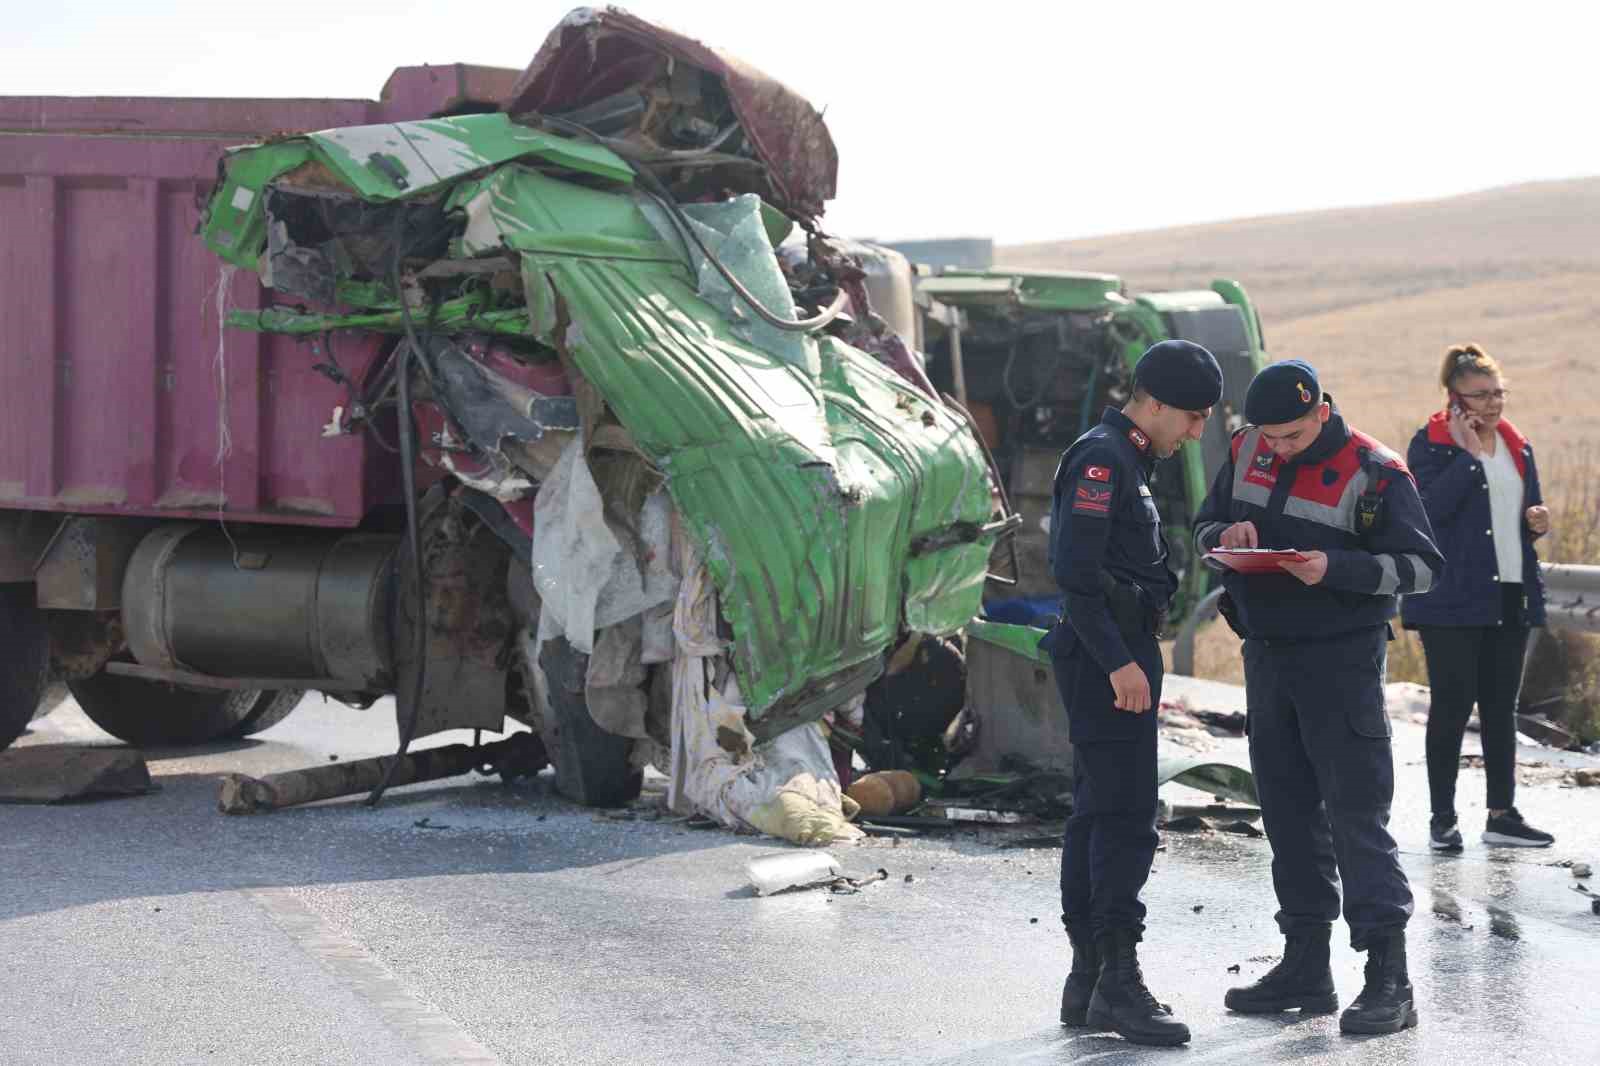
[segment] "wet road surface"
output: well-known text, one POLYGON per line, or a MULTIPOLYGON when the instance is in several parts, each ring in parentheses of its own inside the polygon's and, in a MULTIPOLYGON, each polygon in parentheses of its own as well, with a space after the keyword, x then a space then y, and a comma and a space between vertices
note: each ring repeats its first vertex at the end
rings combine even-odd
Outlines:
MULTIPOLYGON (((234 770, 257 774, 392 751, 394 729, 387 703, 361 713, 312 698, 284 723, 254 740, 195 753, 150 753, 161 790, 151 796, 55 807, 0 807, 0 957, 6 962, 6 1005, 0 1012, 0 1064, 283 1063, 332 1064, 1049 1063, 1065 1062, 1600 1063, 1600 925, 1558 860, 1600 863, 1600 790, 1525 784, 1517 802, 1530 821, 1558 835, 1553 850, 1492 851, 1475 842, 1482 820, 1482 771, 1461 772, 1463 855, 1436 857, 1426 850, 1426 788, 1420 726, 1396 723, 1399 798, 1394 828, 1418 902, 1409 948, 1422 1025, 1397 1037, 1343 1038, 1335 1017, 1241 1017, 1221 1009, 1223 989, 1261 974, 1278 950, 1265 839, 1168 833, 1146 895, 1152 926, 1142 956, 1151 986, 1195 1031, 1187 1050, 1138 1049, 1113 1036, 1063 1030, 1054 1019, 1069 952, 1057 918, 1057 848, 999 847, 972 834, 834 849, 851 875, 886 869, 890 879, 848 897, 816 891, 753 899, 742 867, 783 845, 662 821, 614 821, 552 796, 548 779, 511 789, 473 776, 397 790, 375 811, 352 801, 241 819, 215 813, 216 775, 234 770)), ((110 743, 70 703, 36 724, 22 743, 110 743)), ((1336 929, 1335 973, 1343 1003, 1359 992, 1362 964, 1336 929)), ((1170 785, 1162 794, 1177 803, 1203 798, 1170 785)), ((1222 740, 1221 752, 1243 759, 1242 741, 1222 740)))

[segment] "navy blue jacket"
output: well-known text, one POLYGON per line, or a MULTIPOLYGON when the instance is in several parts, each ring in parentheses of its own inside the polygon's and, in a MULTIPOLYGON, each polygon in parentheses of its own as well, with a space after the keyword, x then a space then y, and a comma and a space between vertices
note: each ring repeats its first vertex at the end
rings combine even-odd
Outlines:
POLYGON ((1054 480, 1049 556, 1054 576, 1062 592, 1065 619, 1039 645, 1056 656, 1067 653, 1076 639, 1108 674, 1134 660, 1109 610, 1103 574, 1124 585, 1137 586, 1147 607, 1164 612, 1176 589, 1178 580, 1168 564, 1168 548, 1160 529, 1160 518, 1149 485, 1155 459, 1147 436, 1119 410, 1107 407, 1100 423, 1081 436, 1063 455, 1054 480))
MULTIPOLYGON (((1425 594, 1407 595, 1401 606, 1405 626, 1493 626, 1502 622, 1503 605, 1494 540, 1488 485, 1481 463, 1451 440, 1447 414, 1440 411, 1414 436, 1408 450, 1408 463, 1420 486, 1422 499, 1449 567, 1443 579, 1425 594)), ((1520 523, 1523 564, 1524 625, 1545 625, 1545 596, 1533 542, 1537 539, 1524 520, 1520 523)), ((1524 483, 1523 511, 1543 502, 1531 443, 1508 422, 1499 422, 1500 446, 1509 448, 1524 483)))
POLYGON ((1329 560, 1323 581, 1309 587, 1290 574, 1248 575, 1226 572, 1224 582, 1246 635, 1259 639, 1305 640, 1336 636, 1386 624, 1395 614, 1398 594, 1426 591, 1443 568, 1443 557, 1435 544, 1415 483, 1397 456, 1374 439, 1350 429, 1335 408, 1315 442, 1291 461, 1278 459, 1256 427, 1247 427, 1234 434, 1230 460, 1224 464, 1195 520, 1196 540, 1202 553, 1219 546, 1221 533, 1231 524, 1250 520, 1257 528, 1260 548, 1322 550, 1329 560))

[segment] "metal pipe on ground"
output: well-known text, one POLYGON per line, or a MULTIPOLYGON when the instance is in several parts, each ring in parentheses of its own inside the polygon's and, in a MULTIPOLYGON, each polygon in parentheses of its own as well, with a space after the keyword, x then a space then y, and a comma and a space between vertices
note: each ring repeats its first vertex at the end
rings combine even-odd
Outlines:
POLYGON ((256 778, 241 774, 227 774, 220 783, 218 807, 225 814, 249 814, 371 792, 397 762, 388 778, 389 787, 448 778, 486 767, 502 773, 533 774, 548 763, 542 743, 533 733, 516 733, 507 739, 478 746, 458 744, 410 752, 403 756, 385 756, 319 766, 256 778))

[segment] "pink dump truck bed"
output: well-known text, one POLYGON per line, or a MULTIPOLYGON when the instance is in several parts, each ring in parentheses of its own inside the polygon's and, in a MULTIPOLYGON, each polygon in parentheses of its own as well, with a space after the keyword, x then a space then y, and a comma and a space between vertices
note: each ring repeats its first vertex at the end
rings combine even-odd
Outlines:
MULTIPOLYGON (((249 272, 229 278, 193 233, 224 149, 279 133, 408 120, 495 105, 511 90, 517 71, 454 65, 398 69, 377 101, 0 97, 0 507, 100 514, 215 516, 220 506, 232 520, 350 526, 395 494, 395 462, 365 437, 321 435, 347 390, 309 367, 328 358, 323 345, 219 329, 220 313, 261 306, 266 294, 249 272)), ((336 341, 336 357, 356 380, 375 353, 352 341, 336 341)))

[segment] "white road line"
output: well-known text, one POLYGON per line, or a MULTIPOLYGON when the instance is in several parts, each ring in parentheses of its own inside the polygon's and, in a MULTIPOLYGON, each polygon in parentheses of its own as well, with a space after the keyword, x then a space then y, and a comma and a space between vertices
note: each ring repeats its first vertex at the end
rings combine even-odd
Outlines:
POLYGON ((425 1062, 463 1066, 503 1066, 501 1060, 471 1037, 453 1019, 409 991, 396 976, 358 942, 335 929, 286 889, 262 888, 244 892, 328 972, 344 982, 380 1016, 384 1022, 418 1052, 425 1062))

